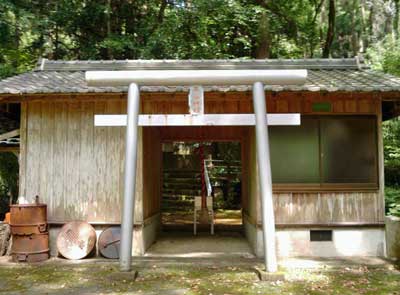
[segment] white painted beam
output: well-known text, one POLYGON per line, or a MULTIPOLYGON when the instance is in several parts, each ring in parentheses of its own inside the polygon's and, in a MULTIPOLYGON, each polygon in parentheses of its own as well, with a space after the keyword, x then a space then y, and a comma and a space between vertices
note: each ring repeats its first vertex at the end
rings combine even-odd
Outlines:
MULTIPOLYGON (((139 115, 139 126, 255 126, 255 114, 216 114, 194 115, 181 115, 183 114, 163 115, 158 114, 156 115, 139 115)), ((283 125, 300 125, 300 114, 280 114, 266 114, 268 125, 272 126, 283 125)), ((127 115, 95 115, 94 122, 95 126, 126 126, 127 122, 127 115)))
POLYGON ((0 135, 0 141, 7 140, 7 139, 15 137, 20 135, 20 131, 21 130, 17 129, 15 130, 1 134, 0 135))
POLYGON ((304 84, 307 77, 307 70, 137 70, 135 71, 86 71, 85 78, 88 86, 125 86, 131 83, 135 83, 146 86, 157 86, 204 85, 250 85, 257 81, 271 85, 285 85, 304 84))

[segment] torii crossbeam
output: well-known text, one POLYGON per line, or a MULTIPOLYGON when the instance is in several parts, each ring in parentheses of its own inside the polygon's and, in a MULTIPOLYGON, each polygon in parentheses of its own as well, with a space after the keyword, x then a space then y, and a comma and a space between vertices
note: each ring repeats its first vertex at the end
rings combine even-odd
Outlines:
MULTIPOLYGON (((257 157, 261 199, 265 268, 267 272, 277 272, 277 265, 275 241, 275 222, 273 204, 272 184, 267 120, 274 120, 272 116, 267 118, 265 95, 263 83, 273 85, 282 85, 303 84, 307 77, 307 70, 158 70, 160 71, 150 70, 146 71, 86 71, 86 80, 89 86, 124 86, 129 85, 128 94, 127 116, 121 124, 126 125, 126 148, 124 185, 124 199, 121 229, 120 271, 130 271, 131 267, 134 203, 136 174, 138 128, 140 120, 150 122, 144 115, 139 116, 139 106, 140 96, 139 85, 152 86, 213 85, 253 85, 253 106, 255 115, 246 115, 244 119, 247 123, 242 125, 255 125, 256 131, 257 157)), ((216 116, 210 119, 209 115, 185 115, 176 115, 175 121, 180 123, 174 126, 184 126, 189 125, 185 120, 189 119, 190 123, 195 116, 198 122, 195 126, 207 125, 224 125, 223 121, 216 116), (212 122, 220 122, 217 124, 212 124, 212 122)), ((280 125, 292 125, 299 120, 299 113, 283 119, 280 125)), ((166 126, 164 122, 159 121, 157 126, 166 126)), ((235 121, 242 114, 231 117, 235 121)), ((229 119, 225 125, 233 125, 229 119)))

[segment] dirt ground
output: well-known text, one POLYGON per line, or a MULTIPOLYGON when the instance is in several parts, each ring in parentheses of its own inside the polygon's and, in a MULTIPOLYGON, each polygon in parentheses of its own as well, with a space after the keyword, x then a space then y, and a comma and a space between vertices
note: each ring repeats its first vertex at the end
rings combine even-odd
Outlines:
MULTIPOLYGON (((241 210, 216 210, 214 213, 214 221, 216 225, 241 225, 242 221, 241 210)), ((193 213, 183 212, 178 212, 170 213, 162 212, 162 223, 166 225, 172 224, 193 225, 193 213)))
POLYGON ((0 261, 0 294, 161 294, 165 295, 196 294, 351 294, 400 294, 400 273, 394 265, 381 260, 366 260, 354 258, 350 260, 337 259, 333 260, 311 260, 301 259, 280 261, 280 271, 286 273, 286 280, 275 282, 260 282, 254 270, 254 266, 261 266, 261 261, 253 258, 215 259, 138 257, 133 259, 133 271, 128 273, 119 273, 117 261, 90 259, 74 262, 61 259, 52 259, 44 263, 28 265, 11 263, 3 258, 0 261))

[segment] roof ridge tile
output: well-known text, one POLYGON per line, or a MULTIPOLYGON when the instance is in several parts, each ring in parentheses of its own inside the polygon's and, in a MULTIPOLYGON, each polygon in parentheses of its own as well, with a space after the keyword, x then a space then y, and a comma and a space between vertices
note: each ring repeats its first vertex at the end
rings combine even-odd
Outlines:
POLYGON ((38 67, 34 71, 79 71, 102 70, 151 70, 188 69, 268 69, 339 69, 344 70, 348 69, 355 70, 363 69, 366 65, 363 60, 355 58, 349 58, 309 59, 305 58, 301 59, 239 59, 199 59, 177 60, 170 59, 156 60, 81 60, 56 60, 40 59, 38 67))

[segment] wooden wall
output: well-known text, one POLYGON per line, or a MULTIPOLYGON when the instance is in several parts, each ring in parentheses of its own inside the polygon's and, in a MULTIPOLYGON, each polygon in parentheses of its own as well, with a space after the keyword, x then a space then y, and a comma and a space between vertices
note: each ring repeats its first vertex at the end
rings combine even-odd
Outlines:
POLYGON ((161 188, 162 164, 162 154, 160 132, 159 128, 151 127, 143 128, 143 199, 143 218, 146 219, 160 212, 161 199, 160 198, 162 189, 161 188))
MULTIPOLYGON (((62 222, 72 220, 86 220, 92 222, 105 222, 116 223, 120 222, 121 206, 123 191, 123 177, 125 150, 125 132, 123 127, 94 127, 94 114, 119 114, 125 112, 125 102, 120 99, 110 101, 91 101, 87 102, 79 101, 35 101, 22 104, 22 123, 21 130, 23 134, 21 145, 20 195, 32 200, 35 195, 39 195, 41 201, 48 204, 49 222, 62 222)), ((141 167, 140 160, 138 166, 139 171, 141 167)), ((140 220, 141 211, 137 216, 140 220)), ((141 185, 139 180, 138 190, 141 185)))
MULTIPOLYGON (((382 224, 384 221, 384 208, 383 195, 380 189, 381 188, 368 191, 362 190, 337 189, 332 191, 314 191, 305 189, 281 192, 282 187, 279 185, 279 189, 273 190, 275 221, 277 225, 286 227, 295 226, 307 226, 312 225, 316 226, 353 225, 367 225, 382 224)), ((250 130, 245 140, 247 153, 246 157, 248 164, 242 167, 247 167, 248 179, 247 188, 248 198, 244 203, 243 209, 247 221, 253 224, 261 225, 261 203, 258 176, 258 169, 256 159, 256 142, 254 130, 250 130)), ((380 187, 384 184, 380 179, 380 187)))
MULTIPOLYGON (((312 111, 312 104, 316 102, 330 102, 333 109, 329 112, 320 112, 323 114, 376 114, 379 112, 381 105, 380 97, 376 94, 368 93, 331 93, 309 92, 266 92, 267 108, 269 113, 288 113, 319 114, 312 111)), ((252 96, 251 92, 214 93, 205 93, 205 113, 253 113, 252 96)), ((187 93, 163 93, 161 94, 145 94, 141 104, 142 112, 148 114, 171 114, 188 113, 187 93)))
POLYGON ((276 224, 283 225, 292 225, 313 224, 318 225, 341 224, 378 224, 383 222, 384 212, 379 194, 376 192, 331 192, 329 193, 284 193, 274 194, 274 204, 276 224))
MULTIPOLYGON (((20 194, 32 200, 38 194, 42 201, 48 204, 49 222, 62 222, 79 219, 95 223, 119 223, 120 219, 123 190, 123 178, 125 143, 125 127, 94 127, 94 114, 120 114, 126 112, 126 99, 101 99, 83 97, 72 99, 58 99, 50 97, 22 102, 21 134, 20 194)), ((256 157, 254 132, 250 132, 249 127, 204 127, 166 128, 141 128, 138 160, 135 222, 139 223, 159 211, 159 200, 161 164, 160 144, 162 140, 241 140, 243 157, 247 162, 243 164, 243 209, 254 223, 260 222, 256 157)), ((277 224, 340 223, 378 223, 382 222, 384 208, 382 191, 383 187, 381 170, 380 191, 372 192, 288 192, 275 194, 275 211, 277 224)), ((267 93, 267 103, 269 112, 300 112, 304 114, 312 114, 311 102, 332 102, 332 111, 325 114, 380 114, 380 99, 373 94, 285 93, 267 93)), ((206 93, 206 101, 205 108, 207 113, 252 113, 251 93, 206 93)), ((146 93, 142 96, 141 113, 187 113, 187 93, 172 93, 152 94, 146 93)))

